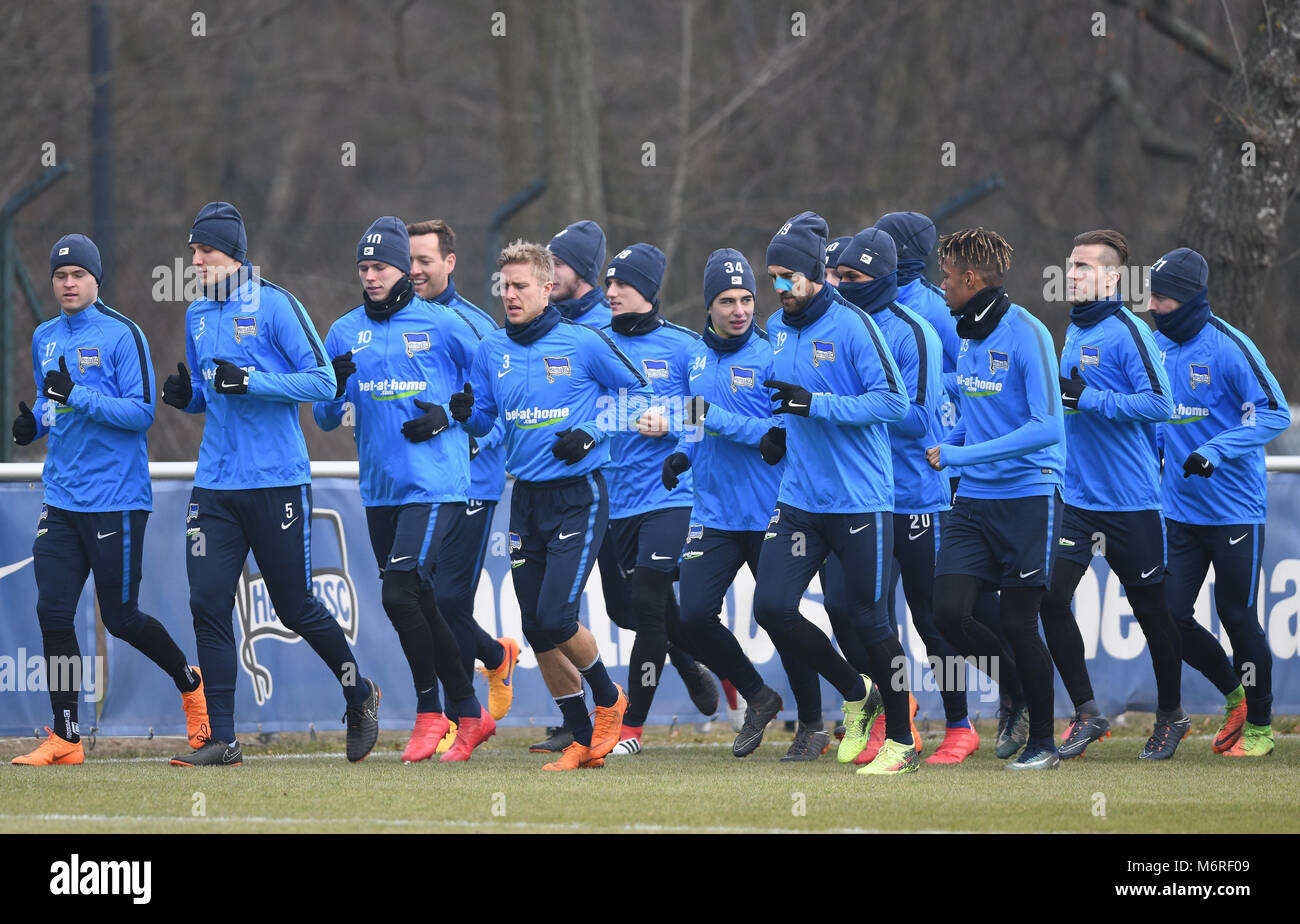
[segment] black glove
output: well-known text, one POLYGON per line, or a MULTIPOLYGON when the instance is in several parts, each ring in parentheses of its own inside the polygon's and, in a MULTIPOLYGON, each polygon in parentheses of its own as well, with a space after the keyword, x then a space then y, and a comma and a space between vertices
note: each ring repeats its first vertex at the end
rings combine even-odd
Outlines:
POLYGON ((480 450, 479 446, 475 437, 471 436, 469 438, 469 457, 471 461, 479 454, 480 450))
POLYGON ((777 414, 794 414, 808 418, 812 394, 806 389, 796 384, 769 379, 764 381, 763 386, 774 390, 778 393, 772 399, 779 404, 773 411, 777 414))
POLYGON ((425 412, 423 415, 408 420, 403 424, 401 432, 410 442, 421 442, 426 441, 447 429, 450 424, 446 413, 442 406, 416 399, 414 402, 417 408, 425 412))
POLYGON ((760 454, 765 462, 770 465, 776 465, 782 460, 786 452, 786 431, 782 428, 772 426, 763 436, 760 441, 759 448, 760 454))
POLYGON ((676 452, 665 458, 661 471, 661 479, 665 488, 670 491, 676 488, 679 482, 678 476, 691 467, 691 462, 684 453, 676 452))
POLYGON ((190 373, 184 363, 177 363, 177 374, 171 375, 165 380, 163 387, 163 402, 182 410, 190 404, 193 398, 190 373))
POLYGON ((474 399, 472 387, 469 383, 465 383, 463 392, 454 393, 449 397, 448 405, 452 418, 459 422, 465 422, 471 416, 474 405, 474 399))
POLYGON ((557 459, 564 461, 566 465, 573 465, 579 461, 594 447, 596 440, 589 434, 583 430, 570 428, 557 433, 557 439, 550 449, 557 459))
POLYGON ((1059 377, 1062 403, 1065 408, 1077 410, 1079 406, 1079 398, 1088 385, 1082 378, 1077 366, 1072 368, 1071 378, 1059 377))
POLYGON ((336 400, 344 394, 348 378, 356 372, 357 368, 353 358, 353 354, 350 349, 348 352, 332 359, 332 363, 336 378, 336 400))
POLYGON ((1183 473, 1185 478, 1195 475, 1208 478, 1212 475, 1215 469, 1214 465, 1197 452, 1194 452, 1188 456, 1183 465, 1183 473))
POLYGON ((66 364, 65 358, 61 355, 59 359, 59 369, 47 372, 44 379, 42 394, 66 406, 71 391, 75 386, 66 364))
POLYGON ((216 365, 214 380, 214 386, 216 391, 221 394, 246 394, 248 390, 249 375, 247 371, 227 360, 218 358, 214 358, 216 365))
POLYGON ((709 402, 699 395, 687 398, 685 406, 685 424, 694 426, 703 423, 708 410, 711 406, 709 402))
POLYGON ((14 419, 12 427, 12 433, 15 444, 22 446, 28 445, 35 439, 37 431, 37 421, 25 402, 20 402, 18 406, 19 413, 14 419))

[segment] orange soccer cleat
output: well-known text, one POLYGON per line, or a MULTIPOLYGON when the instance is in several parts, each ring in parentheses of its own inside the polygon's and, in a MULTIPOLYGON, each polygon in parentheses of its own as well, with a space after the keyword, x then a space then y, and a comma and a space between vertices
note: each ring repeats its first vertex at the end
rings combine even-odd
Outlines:
POLYGON ((498 668, 491 670, 479 667, 479 672, 483 674, 488 683, 488 710, 494 720, 503 719, 508 713, 513 702, 514 690, 512 682, 520 651, 519 643, 511 637, 497 639, 504 651, 504 657, 498 668))
POLYGON ((615 705, 608 707, 596 706, 590 750, 590 756, 594 758, 603 758, 610 753, 619 742, 623 718, 628 706, 628 700, 622 688, 615 684, 618 695, 615 705))
POLYGON ((84 752, 81 742, 71 743, 54 733, 48 726, 44 728, 48 736, 32 751, 13 759, 12 764, 37 766, 82 764, 84 760, 84 752))
POLYGON ((190 668, 199 679, 199 686, 193 691, 181 694, 183 707, 186 717, 188 744, 194 749, 201 748, 211 735, 202 675, 199 668, 191 665, 190 668))
POLYGON ((556 760, 543 766, 544 771, 564 771, 580 769, 596 769, 604 766, 604 758, 592 758, 589 748, 580 744, 575 741, 564 749, 560 757, 556 760))

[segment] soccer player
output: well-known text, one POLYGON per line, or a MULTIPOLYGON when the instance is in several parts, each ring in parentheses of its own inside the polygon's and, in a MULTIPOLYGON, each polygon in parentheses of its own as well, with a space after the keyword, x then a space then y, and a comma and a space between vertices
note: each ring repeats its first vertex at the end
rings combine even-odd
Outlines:
POLYGON ((190 747, 199 748, 210 732, 202 678, 163 626, 137 607, 144 537, 152 501, 146 434, 154 419, 153 372, 147 342, 136 324, 98 299, 103 267, 97 246, 85 235, 71 234, 57 240, 50 252, 50 273, 60 315, 37 326, 32 341, 33 373, 39 397, 33 402, 39 417, 23 401, 11 428, 15 443, 23 446, 44 435, 49 441, 43 472, 44 502, 33 548, 38 617, 42 634, 53 720, 46 737, 33 752, 12 759, 19 765, 81 764, 84 760, 78 721, 81 654, 74 627, 76 607, 88 574, 93 571, 100 615, 107 631, 136 648, 168 674, 180 691, 190 747))
MULTIPOLYGON (((803 212, 786 222, 767 246, 767 269, 784 308, 768 320, 774 358, 772 379, 763 384, 775 390, 776 413, 785 415, 788 451, 775 511, 765 533, 755 594, 756 618, 785 656, 798 658, 831 682, 844 698, 845 735, 836 754, 841 763, 851 762, 866 747, 871 724, 884 703, 887 738, 875 760, 858 770, 866 775, 914 772, 920 765, 910 728, 907 677, 897 677, 896 667, 905 656, 880 604, 887 567, 883 549, 892 546, 893 481, 886 424, 904 418, 909 404, 899 371, 875 323, 824 282, 825 220, 813 212, 803 212), (863 647, 870 674, 861 674, 833 649, 830 640, 799 613, 799 602, 813 575, 832 551, 843 561, 852 613, 849 628, 863 647)), ((772 717, 769 710, 750 710, 741 737, 757 736, 772 717)))
POLYGON ((553 237, 547 246, 555 260, 555 282, 550 301, 566 319, 595 328, 602 328, 610 323, 612 312, 602 284, 602 272, 605 264, 606 237, 599 224, 590 220, 582 220, 568 226, 553 237))
MULTIPOLYGON (((513 699, 513 674, 519 654, 519 643, 513 638, 495 639, 474 621, 473 606, 489 538, 493 516, 505 486, 503 427, 500 422, 481 440, 469 437, 470 483, 466 502, 449 501, 440 506, 448 520, 438 553, 435 580, 436 605, 455 635, 466 673, 471 675, 475 658, 483 663, 482 672, 488 682, 488 711, 496 721, 507 716, 513 699)), ((459 295, 452 277, 456 264, 455 233, 447 223, 437 219, 408 224, 411 256, 410 278, 417 296, 456 311, 481 338, 498 326, 491 316, 459 295)), ((447 702, 448 733, 438 747, 444 751, 454 743, 458 719, 453 702, 447 702)))
POLYGON ((336 320, 327 335, 324 347, 333 360, 337 381, 334 399, 313 403, 314 420, 325 431, 338 428, 351 404, 360 468, 360 490, 372 546, 382 583, 382 601, 411 670, 416 696, 416 723, 401 759, 409 764, 430 758, 450 727, 437 692, 440 677, 460 723, 456 744, 442 755, 441 761, 467 761, 474 747, 495 733, 495 721, 476 699, 454 635, 428 593, 439 549, 469 490, 469 445, 463 428, 452 425, 445 402, 465 379, 480 337, 455 311, 417 298, 410 277, 410 244, 406 227, 399 219, 385 215, 372 223, 358 243, 356 268, 363 287, 363 303, 336 320))
POLYGON ((1213 313, 1208 298, 1208 264, 1198 252, 1178 247, 1153 264, 1150 275, 1150 307, 1157 329, 1155 336, 1172 389, 1173 416, 1160 430, 1163 450, 1162 503, 1168 527, 1168 607, 1181 632, 1184 660, 1208 678, 1226 698, 1224 723, 1212 741, 1213 751, 1234 756, 1259 757, 1273 752, 1271 653, 1256 615, 1259 569, 1263 551, 1267 500, 1264 446, 1290 425, 1289 405, 1257 347, 1246 336, 1213 313), (1217 614, 1234 650, 1230 663, 1219 642, 1193 618, 1195 601, 1211 563, 1215 568, 1214 595, 1217 614))
POLYGON ((187 521, 187 568, 198 655, 206 687, 212 734, 202 748, 171 759, 175 766, 228 766, 243 763, 234 727, 236 656, 231 618, 238 579, 251 549, 281 623, 304 638, 340 682, 346 702, 347 758, 359 762, 370 752, 378 738, 379 686, 362 676, 341 628, 312 592, 310 550, 310 466, 298 416, 298 403, 335 398, 336 382, 333 366, 304 308, 292 294, 257 275, 246 260, 247 238, 242 216, 232 204, 213 201, 200 210, 189 235, 192 265, 198 269, 205 295, 188 305, 185 322, 186 359, 164 383, 163 401, 186 413, 206 415, 187 521))
MULTIPOLYGON (((942 371, 943 393, 940 414, 941 433, 945 438, 956 426, 960 418, 959 403, 960 387, 956 379, 956 366, 962 340, 956 330, 956 320, 949 310, 942 290, 925 277, 926 267, 936 247, 937 233, 933 221, 921 212, 889 212, 876 221, 875 227, 888 233, 894 241, 898 258, 898 303, 916 313, 938 332, 943 351, 942 371)), ((997 636, 1003 657, 999 663, 1000 723, 995 748, 1000 756, 1007 757, 1021 751, 1027 739, 1028 729, 1024 697, 1010 649, 1001 631, 999 616, 999 599, 996 591, 982 591, 976 599, 974 618, 997 636)), ((945 697, 945 741, 926 763, 947 763, 949 737, 958 752, 971 745, 973 729, 958 708, 956 697, 945 697)), ((961 471, 951 465, 948 469, 950 498, 956 495, 961 471)), ((889 614, 895 613, 894 594, 899 575, 895 572, 890 584, 889 614)))
MULTIPOLYGON (((719 621, 723 600, 740 567, 746 564, 756 578, 764 532, 774 507, 783 468, 784 430, 772 412, 771 391, 760 383, 772 378, 772 349, 766 333, 754 321, 756 279, 745 257, 735 249, 721 249, 710 254, 703 274, 707 320, 702 338, 693 344, 689 358, 689 407, 703 413, 702 430, 685 434, 662 466, 661 481, 671 492, 688 469, 693 473, 693 512, 680 568, 681 620, 689 641, 746 700, 747 708, 774 716, 784 707, 778 693, 766 685, 736 639, 719 621)), ((820 679, 811 668, 798 662, 785 662, 800 716, 794 740, 782 761, 816 760, 830 744, 821 715, 820 679)), ((737 739, 732 753, 742 758, 759 746, 763 725, 757 737, 737 739)))
MULTIPOLYGON (((934 326, 898 302, 898 256, 893 238, 881 228, 868 228, 858 233, 837 254, 838 293, 869 315, 876 323, 900 369, 911 403, 906 418, 888 426, 894 482, 893 544, 887 586, 891 588, 900 578, 915 627, 933 664, 939 663, 938 682, 946 718, 945 741, 927 763, 958 764, 979 748, 979 737, 968 719, 965 691, 955 684, 944 684, 961 658, 939 631, 933 612, 934 567, 941 534, 940 516, 950 508, 947 480, 925 463, 924 450, 941 439, 942 345, 934 326)), ((844 571, 837 556, 826 561, 825 604, 840 637, 846 634, 837 627, 844 622, 846 605, 844 571)), ((883 744, 884 728, 878 719, 859 762, 870 762, 883 744)), ((923 749, 914 721, 912 731, 918 753, 923 749)), ((895 623, 891 605, 885 613, 895 623)), ((917 707, 913 698, 910 706, 912 717, 917 707)), ((844 647, 852 661, 852 645, 844 647)))
POLYGON ((941 238, 939 252, 945 295, 963 341, 956 374, 962 389, 962 420, 942 443, 926 450, 927 459, 936 470, 952 464, 962 468, 961 483, 946 522, 935 569, 935 611, 942 633, 962 655, 987 665, 998 664, 999 645, 996 636, 972 618, 979 590, 1000 587, 1000 620, 1011 646, 1028 703, 1028 743, 1007 770, 1050 769, 1060 765, 1053 737, 1053 683, 1051 658, 1038 631, 1039 603, 1049 583, 1061 518, 1061 474, 1065 459, 1063 415, 1050 334, 1026 309, 1012 303, 1001 284, 1013 250, 999 234, 975 227, 941 238))
MULTIPOLYGON (((660 479, 662 468, 687 423, 681 411, 688 384, 688 362, 700 335, 664 320, 659 313, 658 297, 666 264, 664 254, 652 245, 637 242, 618 253, 605 272, 606 295, 612 310, 612 323, 603 329, 615 346, 637 366, 654 391, 655 403, 634 432, 620 432, 611 438, 608 481, 610 518, 602 553, 609 548, 617 568, 613 581, 622 581, 622 593, 615 596, 615 603, 627 609, 611 611, 610 618, 636 632, 629 663, 629 705, 613 755, 641 752, 643 728, 664 667, 670 635, 680 638, 680 618, 672 590, 687 533, 692 503, 692 482, 688 475, 670 490, 660 479)), ((716 710, 717 694, 715 685, 712 705, 716 710)))
POLYGON ((554 262, 550 252, 542 246, 517 240, 498 255, 507 323, 480 342, 471 377, 472 391, 451 397, 452 409, 458 413, 468 404, 467 431, 476 437, 488 433, 498 417, 505 421, 506 469, 517 478, 512 495, 509 539, 512 574, 527 640, 537 652, 559 649, 590 687, 596 705, 594 725, 588 717, 582 685, 566 688, 549 678, 548 684, 575 739, 547 769, 559 771, 599 765, 617 743, 628 698, 608 675, 591 632, 578 619, 582 591, 607 526, 609 498, 600 468, 609 462, 608 430, 637 424, 624 410, 639 401, 647 408, 652 394, 645 380, 603 333, 565 319, 547 300, 553 286, 554 262), (607 392, 618 396, 617 401, 601 400, 607 392))
MULTIPOLYGON (((554 236, 548 245, 554 261, 554 284, 549 301, 568 320, 598 329, 610 323, 611 309, 606 300, 601 278, 606 254, 606 236, 598 224, 590 220, 582 220, 569 225, 554 236)), ((580 689, 582 680, 558 648, 535 653, 540 671, 549 691, 580 689)), ((603 592, 607 613, 622 611, 621 574, 613 564, 612 548, 607 552, 602 546, 599 559, 603 592)), ((550 730, 546 739, 530 746, 529 750, 536 753, 559 753, 573 743, 573 731, 563 719, 561 725, 550 730)))
POLYGON ((1128 242, 1115 230, 1096 230, 1076 236, 1066 269, 1067 297, 1073 306, 1058 369, 1068 450, 1064 479, 1064 511, 1051 583, 1040 605, 1043 631, 1054 662, 1074 706, 1074 717, 1058 750, 1062 759, 1081 756, 1089 744, 1109 734, 1109 724, 1095 701, 1085 659, 1083 639, 1071 611, 1071 600, 1094 552, 1102 554, 1121 581, 1135 617, 1147 638, 1157 684, 1157 710, 1154 732, 1139 755, 1143 759, 1170 759, 1191 723, 1181 706, 1181 640, 1165 601, 1165 530, 1160 508, 1156 425, 1168 419, 1172 411, 1171 390, 1150 331, 1125 308, 1118 291, 1122 268, 1128 261, 1128 242))

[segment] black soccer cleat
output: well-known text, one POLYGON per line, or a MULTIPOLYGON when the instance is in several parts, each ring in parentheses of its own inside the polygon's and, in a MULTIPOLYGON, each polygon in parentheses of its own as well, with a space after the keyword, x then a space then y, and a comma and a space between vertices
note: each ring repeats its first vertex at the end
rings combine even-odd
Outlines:
POLYGON ((238 766, 242 764, 242 751, 238 742, 232 745, 217 739, 207 738, 202 746, 186 754, 170 758, 170 765, 185 767, 208 766, 238 766))
POLYGON ((752 699, 748 701, 743 725, 733 744, 733 756, 740 758, 746 756, 758 748, 761 743, 764 732, 767 726, 783 708, 781 697, 771 688, 766 686, 752 699))
POLYGON ((697 661, 690 666, 677 668, 692 702, 702 715, 707 717, 716 714, 719 704, 719 688, 710 671, 697 661))
POLYGON ((789 749, 781 759, 782 762, 801 761, 816 761, 830 746, 830 735, 823 729, 815 729, 801 721, 797 725, 796 735, 789 749))
POLYGON ((533 753, 561 753, 574 741, 572 731, 565 726, 547 727, 548 739, 529 746, 529 751, 533 753))
POLYGON ((378 685, 366 678, 361 678, 371 691, 363 704, 355 706, 348 705, 343 719, 346 724, 346 757, 351 762, 359 762, 368 755, 376 744, 379 732, 378 711, 382 695, 378 685))
POLYGON ((1089 744, 1110 735, 1110 724, 1104 716, 1076 713, 1064 740, 1057 750, 1061 759, 1069 759, 1082 756, 1089 744))
POLYGON ((1180 718, 1170 721, 1160 721, 1158 717, 1152 734, 1139 755, 1139 759, 1148 760, 1167 760, 1173 757, 1179 743, 1190 731, 1191 721, 1184 711, 1180 718))

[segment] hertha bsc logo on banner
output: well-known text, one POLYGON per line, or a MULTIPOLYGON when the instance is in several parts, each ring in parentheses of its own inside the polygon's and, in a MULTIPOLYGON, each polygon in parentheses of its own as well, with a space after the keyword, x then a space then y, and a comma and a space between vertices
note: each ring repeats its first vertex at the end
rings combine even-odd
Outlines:
MULTIPOLYGON (((349 644, 356 644, 358 636, 358 607, 355 587, 347 569, 347 550, 342 518, 336 510, 317 508, 312 511, 312 592, 343 630, 349 644)), ((265 704, 273 695, 273 678, 270 669, 257 660, 256 644, 266 638, 286 643, 298 643, 302 638, 283 624, 275 611, 263 578, 252 571, 247 561, 236 592, 236 607, 239 632, 238 648, 240 665, 251 678, 256 703, 260 706, 265 704)))

